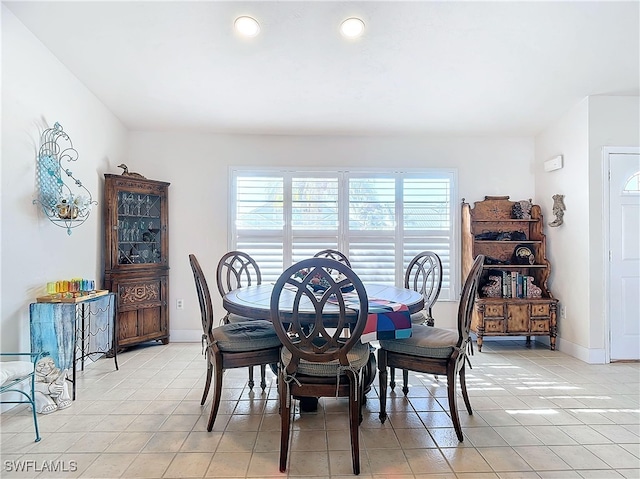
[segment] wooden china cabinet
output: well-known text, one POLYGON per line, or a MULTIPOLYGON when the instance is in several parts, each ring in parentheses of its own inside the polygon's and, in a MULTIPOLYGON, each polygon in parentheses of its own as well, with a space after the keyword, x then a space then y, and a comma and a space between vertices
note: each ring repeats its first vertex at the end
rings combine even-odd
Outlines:
POLYGON ((557 301, 546 286, 550 273, 550 265, 546 257, 546 238, 543 231, 544 225, 540 207, 527 201, 519 202, 509 201, 509 196, 485 196, 484 201, 475 202, 473 208, 462 199, 462 274, 465 279, 477 254, 485 254, 485 262, 472 319, 471 330, 476 333, 478 349, 482 350, 483 336, 525 336, 528 344, 531 336, 549 336, 551 350, 555 349, 557 330, 557 301), (522 213, 523 202, 527 211, 522 213))
POLYGON ((168 237, 168 191, 169 183, 123 175, 105 174, 104 202, 105 208, 104 225, 105 235, 104 270, 104 287, 117 294, 117 308, 116 329, 118 337, 118 346, 124 348, 148 341, 160 341, 164 344, 169 343, 169 319, 168 304, 169 282, 168 237))

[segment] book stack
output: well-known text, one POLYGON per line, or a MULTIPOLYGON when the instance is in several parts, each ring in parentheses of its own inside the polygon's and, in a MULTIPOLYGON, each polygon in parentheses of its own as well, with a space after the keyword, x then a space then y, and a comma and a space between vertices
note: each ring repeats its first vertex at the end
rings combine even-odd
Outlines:
POLYGON ((502 298, 528 298, 528 286, 530 283, 528 279, 530 277, 532 282, 533 277, 524 275, 518 272, 514 272, 502 271, 502 298))

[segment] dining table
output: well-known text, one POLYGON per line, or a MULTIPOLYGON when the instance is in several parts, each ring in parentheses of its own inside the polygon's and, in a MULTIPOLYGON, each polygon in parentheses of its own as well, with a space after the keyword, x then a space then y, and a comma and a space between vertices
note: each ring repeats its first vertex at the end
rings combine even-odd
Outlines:
MULTIPOLYGON (((226 311, 242 316, 257 319, 269 319, 271 297, 273 290, 274 283, 264 283, 257 285, 251 285, 235 289, 223 296, 223 306, 226 311)), ((421 311, 424 307, 424 299, 422 294, 411 289, 374 283, 364 283, 365 288, 369 300, 377 299, 406 305, 410 314, 421 311)), ((284 288, 281 295, 280 304, 280 309, 284 311, 292 309, 296 291, 284 288)), ((302 299, 299 308, 299 314, 303 321, 305 317, 314 322, 315 311, 309 301, 302 299)), ((322 315, 330 316, 339 314, 339 306, 327 304, 322 315)), ((357 318, 357 311, 353 310, 353 319, 357 318)))
MULTIPOLYGON (((258 285, 251 285, 235 289, 223 296, 223 306, 226 311, 242 316, 255 319, 270 319, 270 306, 274 283, 266 282, 258 285)), ((385 301, 406 305, 410 315, 420 311, 424 308, 424 298, 422 294, 411 289, 375 283, 363 283, 369 300, 385 301)), ((368 364, 364 367, 363 378, 365 392, 369 390, 375 378, 376 370, 376 360, 373 347, 372 346, 368 364)), ((303 297, 297 310, 302 322, 307 318, 311 324, 315 319, 315 312, 309 300, 303 297)), ((280 297, 280 311, 292 310, 295 291, 284 288, 280 297)), ((332 315, 339 316, 339 306, 327 303, 322 313, 326 324, 330 325, 332 315)), ((301 408, 306 411, 314 410, 317 406, 317 398, 301 398, 301 408)), ((352 314, 355 322, 359 312, 354 309, 351 313, 347 309, 347 317, 352 314)))

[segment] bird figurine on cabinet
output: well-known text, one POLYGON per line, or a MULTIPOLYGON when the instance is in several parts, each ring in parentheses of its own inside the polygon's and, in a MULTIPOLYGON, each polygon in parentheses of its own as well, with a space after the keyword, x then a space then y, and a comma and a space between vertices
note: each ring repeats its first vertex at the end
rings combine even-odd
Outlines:
POLYGON ((122 168, 123 172, 121 174, 122 176, 126 176, 144 179, 146 179, 147 178, 138 173, 134 172, 129 172, 126 164, 122 163, 123 164, 118 165, 118 168, 122 168))

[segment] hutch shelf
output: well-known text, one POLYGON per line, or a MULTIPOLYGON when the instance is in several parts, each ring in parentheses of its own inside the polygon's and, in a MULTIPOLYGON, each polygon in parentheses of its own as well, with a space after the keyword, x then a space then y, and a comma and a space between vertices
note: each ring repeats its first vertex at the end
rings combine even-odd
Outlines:
POLYGON ((105 225, 104 286, 117 295, 117 344, 121 349, 148 341, 160 341, 164 344, 169 343, 169 324, 168 301, 169 288, 168 231, 168 189, 169 183, 122 175, 105 174, 105 225))
POLYGON ((543 230, 543 219, 539 205, 531 205, 530 212, 521 213, 520 202, 509 201, 509 196, 486 196, 483 201, 475 202, 473 208, 462 199, 462 274, 465 279, 476 256, 482 253, 486 258, 470 329, 476 334, 478 349, 482 350, 483 338, 487 336, 525 336, 528 345, 532 336, 548 336, 551 350, 555 349, 557 330, 557 301, 546 287, 550 272, 550 265, 546 258, 546 240, 543 230))

